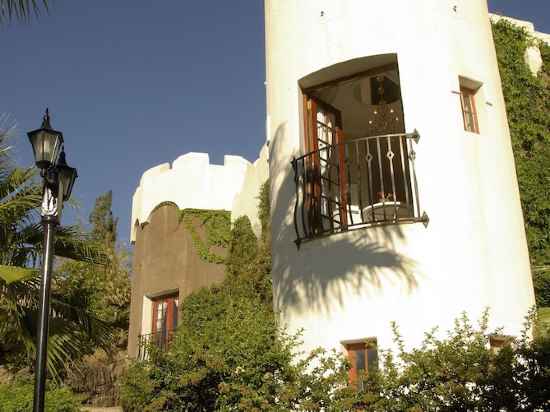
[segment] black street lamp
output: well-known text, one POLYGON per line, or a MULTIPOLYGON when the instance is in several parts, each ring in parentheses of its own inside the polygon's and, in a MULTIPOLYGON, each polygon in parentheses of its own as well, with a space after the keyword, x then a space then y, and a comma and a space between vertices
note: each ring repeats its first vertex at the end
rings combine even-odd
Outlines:
POLYGON ((48 169, 52 165, 56 163, 62 149, 64 141, 62 133, 52 129, 50 122, 49 110, 47 108, 42 123, 41 128, 27 133, 32 146, 36 165, 42 171, 48 169))
POLYGON ((33 412, 44 412, 46 374, 47 348, 50 308, 49 304, 52 268, 53 264, 53 249, 55 228, 59 223, 64 201, 69 200, 77 175, 77 171, 67 165, 65 158, 63 137, 62 133, 51 128, 49 112, 47 108, 41 128, 27 133, 32 146, 36 165, 40 170, 43 181, 43 200, 41 209, 42 223, 44 230, 43 266, 41 277, 41 285, 39 309, 39 321, 37 329, 37 354, 35 368, 35 386, 33 412))

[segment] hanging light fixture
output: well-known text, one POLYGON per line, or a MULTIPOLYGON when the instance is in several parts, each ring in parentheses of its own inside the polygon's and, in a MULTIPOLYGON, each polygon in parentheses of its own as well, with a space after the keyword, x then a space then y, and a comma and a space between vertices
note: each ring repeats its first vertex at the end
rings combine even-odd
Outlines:
POLYGON ((35 160, 36 166, 43 171, 56 163, 63 146, 63 136, 61 132, 52 129, 50 122, 49 110, 47 108, 44 116, 41 127, 28 133, 28 137, 32 146, 35 160))
POLYGON ((56 165, 58 176, 58 181, 62 188, 63 201, 69 200, 75 181, 78 176, 77 169, 70 167, 66 162, 66 158, 65 153, 63 150, 60 154, 59 159, 56 165))

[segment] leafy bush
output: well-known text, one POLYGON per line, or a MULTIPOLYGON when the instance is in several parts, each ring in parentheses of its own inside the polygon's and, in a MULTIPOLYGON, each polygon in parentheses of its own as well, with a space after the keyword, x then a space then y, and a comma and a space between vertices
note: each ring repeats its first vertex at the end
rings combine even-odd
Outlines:
POLYGON ((154 399, 155 384, 148 372, 146 365, 139 363, 135 363, 129 367, 129 368, 125 375, 123 383, 120 389, 120 396, 124 410, 132 412, 142 411, 146 412, 149 411, 148 406, 154 399))
MULTIPOLYGON (((0 385, 0 412, 23 412, 32 411, 34 387, 32 383, 19 381, 11 384, 0 385)), ((45 412, 76 412, 80 411, 81 404, 80 399, 76 396, 67 387, 51 388, 46 392, 45 401, 45 412)))
POLYGON ((232 232, 229 248, 229 255, 226 261, 226 272, 230 275, 238 275, 244 272, 248 273, 255 271, 254 261, 258 253, 258 241, 253 231, 249 218, 246 216, 241 216, 234 222, 232 232))
POLYGON ((272 296, 270 276, 269 225, 266 221, 269 217, 268 184, 262 187, 260 196, 262 231, 261 240, 257 240, 246 217, 237 220, 232 231, 228 259, 228 275, 222 285, 199 291, 188 296, 181 304, 181 321, 168 353, 152 352, 148 363, 136 363, 129 370, 122 384, 121 391, 122 403, 126 411, 149 411, 172 410, 195 411, 230 410, 278 410, 309 409, 316 410, 349 398, 346 392, 354 393, 347 385, 346 363, 340 356, 319 351, 300 361, 295 361, 296 350, 299 344, 298 337, 287 336, 279 327, 272 309, 272 296), (337 386, 334 382, 344 383, 337 386))
POLYGON ((539 45, 543 59, 543 67, 539 76, 533 76, 524 60, 525 49, 534 42, 522 28, 502 20, 492 26, 511 135, 529 249, 533 269, 537 302, 538 306, 550 306, 550 185, 548 179, 548 167, 550 160, 550 47, 543 42, 539 45))
MULTIPOLYGON (((274 323, 271 316, 244 290, 230 292, 217 288, 203 291, 186 300, 185 305, 189 315, 168 353, 156 353, 150 363, 134 364, 123 385, 124 405, 127 411, 159 411, 164 410, 201 411, 281 411, 286 410, 309 411, 342 411, 361 410, 367 412, 439 411, 535 411, 550 410, 550 339, 541 337, 531 341, 526 332, 498 350, 491 349, 487 313, 483 316, 478 326, 474 327, 465 315, 455 321, 455 327, 442 339, 436 329, 429 331, 420 347, 406 350, 397 328, 394 324, 396 352, 382 351, 383 367, 363 379, 363 390, 358 391, 348 383, 348 366, 341 355, 316 351, 306 358, 296 356, 298 338, 288 336, 274 323)), ((526 323, 525 331, 530 330, 532 324, 526 323)))
POLYGON ((127 411, 149 411, 172 410, 196 411, 231 410, 293 410, 306 403, 317 410, 334 398, 341 398, 346 385, 341 388, 329 382, 346 382, 347 371, 345 362, 339 356, 318 352, 300 362, 293 362, 298 342, 297 338, 288 336, 281 332, 275 320, 274 314, 251 284, 229 280, 223 286, 202 290, 189 296, 182 304, 182 322, 168 352, 153 353, 150 364, 134 364, 123 383, 121 393, 123 404, 127 411))
MULTIPOLYGON (((361 403, 366 411, 400 412, 405 411, 535 411, 550 410, 550 342, 547 338, 529 339, 526 332, 520 338, 510 340, 509 344, 497 351, 490 348, 489 342, 488 317, 486 312, 476 329, 465 315, 455 321, 455 326, 444 340, 439 337, 436 329, 426 333, 424 343, 418 348, 405 350, 402 340, 394 324, 395 342, 399 349, 396 357, 390 352, 384 352, 384 366, 379 373, 366 377, 365 394, 361 403)), ((531 319, 526 323, 525 331, 531 330, 531 319)))

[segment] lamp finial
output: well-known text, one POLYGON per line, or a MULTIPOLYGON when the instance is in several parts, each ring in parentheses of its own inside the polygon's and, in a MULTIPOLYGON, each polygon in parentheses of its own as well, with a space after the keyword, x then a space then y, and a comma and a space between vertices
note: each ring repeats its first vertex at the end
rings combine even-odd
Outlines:
POLYGON ((49 129, 53 128, 51 126, 50 119, 49 108, 46 108, 45 115, 44 115, 42 124, 41 128, 45 129, 49 129))

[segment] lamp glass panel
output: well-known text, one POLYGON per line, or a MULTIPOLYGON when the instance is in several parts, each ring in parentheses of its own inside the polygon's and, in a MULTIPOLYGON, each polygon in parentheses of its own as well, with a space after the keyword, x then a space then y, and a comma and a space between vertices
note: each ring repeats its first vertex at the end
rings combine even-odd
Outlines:
POLYGON ((35 157, 35 161, 38 163, 46 162, 51 163, 55 163, 60 152, 62 144, 62 139, 60 135, 44 130, 40 130, 30 137, 33 146, 35 157))
POLYGON ((44 160, 49 160, 52 164, 56 161, 60 152, 61 146, 61 139, 59 135, 50 133, 46 131, 43 131, 44 153, 44 160))
POLYGON ((64 200, 68 200, 71 194, 75 181, 77 177, 77 170, 70 167, 66 166, 59 169, 59 178, 61 182, 63 189, 63 196, 64 200))

